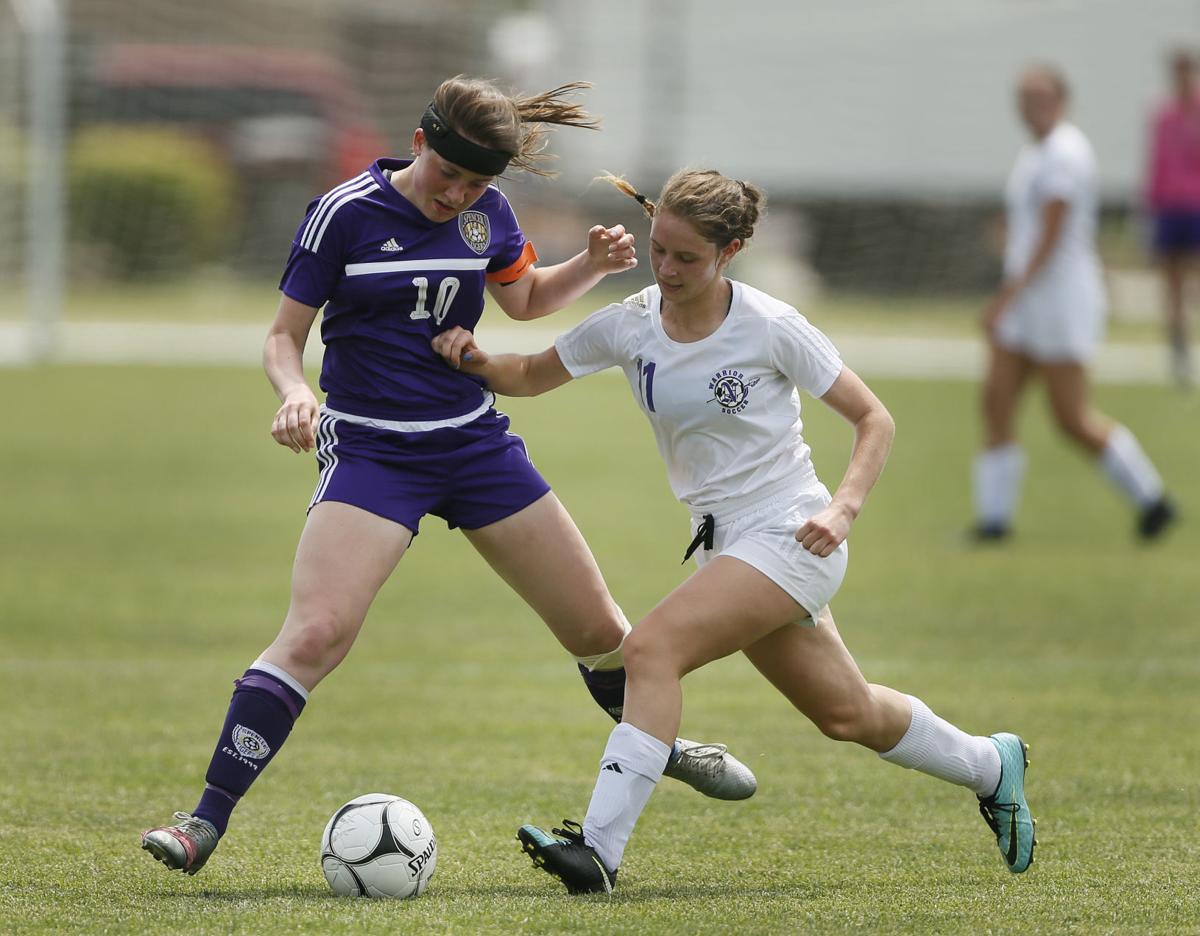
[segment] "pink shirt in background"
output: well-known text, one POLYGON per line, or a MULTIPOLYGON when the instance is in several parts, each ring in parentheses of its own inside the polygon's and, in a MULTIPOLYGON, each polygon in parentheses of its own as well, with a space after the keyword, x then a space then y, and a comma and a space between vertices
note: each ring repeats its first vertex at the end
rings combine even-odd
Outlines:
POLYGON ((1174 98, 1159 107, 1152 122, 1146 195, 1148 205, 1153 212, 1175 211, 1200 212, 1200 95, 1187 102, 1174 98))

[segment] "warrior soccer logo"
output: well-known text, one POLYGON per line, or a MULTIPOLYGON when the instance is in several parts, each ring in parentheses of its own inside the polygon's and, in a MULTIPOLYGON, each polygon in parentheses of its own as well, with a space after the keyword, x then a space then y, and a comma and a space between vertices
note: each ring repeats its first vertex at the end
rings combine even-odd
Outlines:
POLYGON ((708 388, 714 395, 707 402, 717 402, 723 412, 727 414, 737 414, 747 407, 750 389, 756 385, 761 378, 757 377, 747 382, 744 374, 736 370, 727 368, 719 371, 710 380, 708 388))
POLYGON ((263 737, 257 732, 238 724, 233 730, 232 739, 237 752, 245 757, 257 760, 267 757, 271 750, 269 745, 263 737))
POLYGON ((460 232, 466 244, 478 255, 482 255, 490 243, 490 227, 488 219, 484 213, 477 211, 465 211, 460 214, 459 219, 460 232))

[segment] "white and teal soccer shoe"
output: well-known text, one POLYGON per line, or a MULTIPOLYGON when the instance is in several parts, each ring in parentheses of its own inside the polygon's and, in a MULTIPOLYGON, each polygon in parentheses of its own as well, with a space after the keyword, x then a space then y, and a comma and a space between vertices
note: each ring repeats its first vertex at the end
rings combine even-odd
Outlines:
POLYGON ((982 817, 996 836, 998 846, 1008 868, 1014 874, 1024 872, 1033 862, 1033 852, 1037 842, 1035 832, 1036 820, 1031 816, 1024 792, 1024 775, 1029 763, 1027 756, 1029 748, 1018 736, 1010 733, 996 733, 990 739, 998 750, 1001 761, 1001 776, 996 790, 990 797, 979 797, 979 806, 982 817))

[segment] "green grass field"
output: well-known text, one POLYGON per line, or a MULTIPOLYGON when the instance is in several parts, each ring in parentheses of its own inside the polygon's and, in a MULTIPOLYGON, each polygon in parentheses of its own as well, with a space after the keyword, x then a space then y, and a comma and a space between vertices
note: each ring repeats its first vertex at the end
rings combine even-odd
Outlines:
MULTIPOLYGON (((588 698, 569 659, 460 538, 432 520, 379 598, 349 660, 316 691, 290 742, 238 810, 225 842, 199 877, 170 874, 137 847, 140 831, 194 805, 234 679, 272 637, 286 607, 291 556, 315 477, 313 464, 274 445, 266 433, 275 402, 262 375, 249 369, 43 368, 0 370, 0 388, 8 402, 0 458, 0 726, 0 931, 11 934, 48 933, 1193 933, 1200 932, 1200 737, 1194 723, 1200 707, 1200 475, 1196 470, 1196 407, 1168 388, 1100 388, 1101 406, 1136 429, 1176 493, 1186 519, 1166 542, 1147 548, 1131 539, 1132 515, 1091 466, 1055 439, 1036 399, 1022 421, 1031 463, 1017 539, 1004 549, 969 549, 960 535, 968 519, 968 468, 976 437, 975 387, 960 383, 878 382, 900 428, 891 463, 853 534, 851 568, 833 611, 867 678, 913 692, 969 731, 1017 730, 1033 745, 1028 797, 1040 821, 1038 861, 1026 876, 1009 876, 968 792, 881 762, 870 752, 825 740, 738 657, 721 661, 687 679, 684 736, 724 741, 758 772, 760 792, 746 803, 715 803, 665 780, 635 833, 615 900, 569 898, 517 850, 516 825, 582 817, 610 724, 588 698), (354 795, 379 789, 410 797, 425 810, 440 836, 439 869, 425 898, 400 904, 330 896, 317 861, 318 838, 331 811, 354 795)), ((613 591, 634 621, 685 575, 686 515, 672 499, 649 434, 620 379, 598 376, 543 398, 505 406, 592 545, 613 591)), ((807 426, 822 477, 835 484, 850 444, 849 430, 813 403, 807 426)))
MULTIPOLYGON (((62 316, 67 323, 120 322, 208 324, 258 323, 265 329, 278 303, 277 281, 269 276, 247 280, 216 269, 196 278, 157 283, 95 283, 69 289, 64 297, 62 316)), ((826 292, 792 299, 803 313, 838 334, 902 334, 906 336, 976 336, 984 297, 867 295, 826 292)), ((1150 314, 1139 302, 1114 294, 1107 336, 1121 342, 1162 342, 1162 331, 1158 318, 1156 281, 1150 280, 1150 314)), ((647 285, 645 270, 609 279, 567 308, 555 314, 553 325, 563 330, 609 302, 617 301, 647 285)), ((27 300, 19 284, 10 284, 0 294, 0 324, 28 319, 27 300)), ((489 298, 485 322, 507 321, 489 298)))

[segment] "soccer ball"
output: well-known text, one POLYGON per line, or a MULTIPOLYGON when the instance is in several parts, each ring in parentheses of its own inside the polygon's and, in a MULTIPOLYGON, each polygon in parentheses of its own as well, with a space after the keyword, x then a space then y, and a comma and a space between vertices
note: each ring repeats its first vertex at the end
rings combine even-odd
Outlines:
POLYGON ((435 870, 437 855, 437 841, 431 825, 418 807, 401 797, 380 793, 371 793, 354 798, 336 811, 325 828, 321 842, 321 862, 325 877, 334 893, 340 896, 354 896, 408 898, 419 896, 426 888, 435 870))

